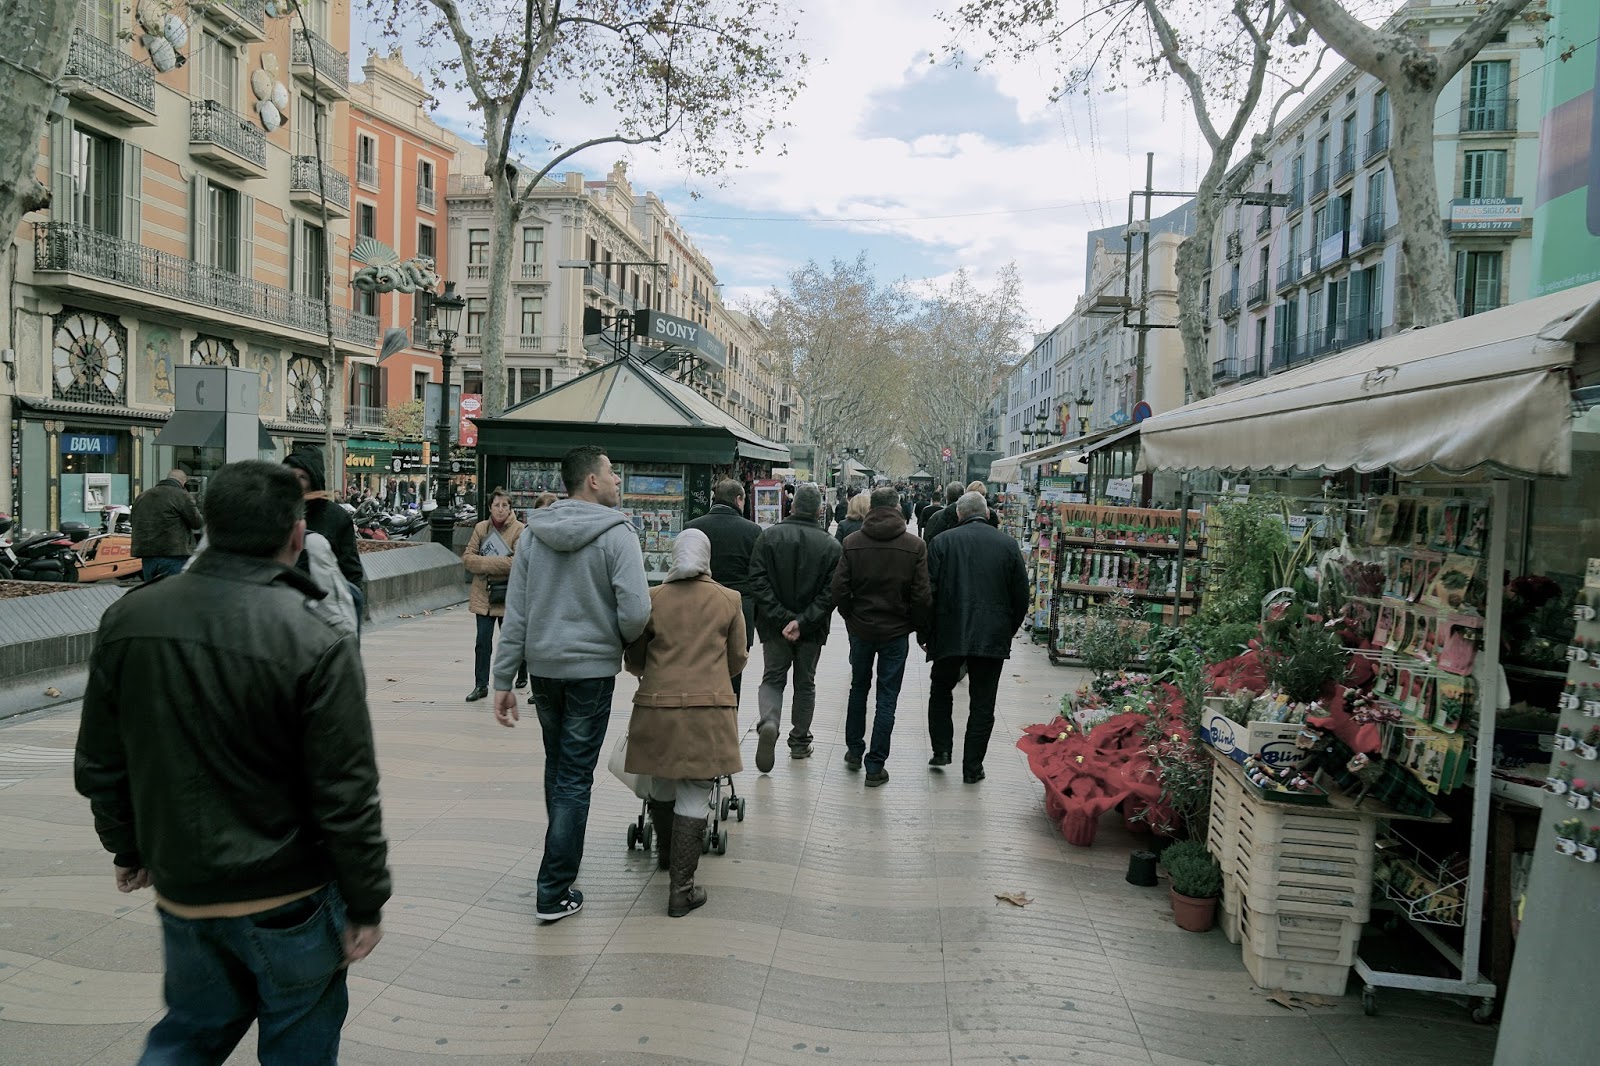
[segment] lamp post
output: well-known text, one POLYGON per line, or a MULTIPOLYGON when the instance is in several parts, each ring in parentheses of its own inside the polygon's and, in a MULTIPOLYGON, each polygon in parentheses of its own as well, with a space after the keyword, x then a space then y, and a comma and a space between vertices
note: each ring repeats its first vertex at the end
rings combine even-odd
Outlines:
POLYGON ((458 336, 459 317, 465 306, 465 299, 455 292, 455 282, 446 281, 443 293, 432 301, 436 333, 439 339, 442 376, 439 416, 437 428, 437 458, 439 474, 434 498, 435 504, 431 525, 432 539, 453 548, 454 516, 443 505, 449 488, 451 475, 449 466, 450 412, 449 402, 454 339, 458 336))
MULTIPOLYGON (((1090 417, 1092 410, 1093 400, 1084 386, 1075 402, 1077 408, 1080 427, 1080 436, 1087 436, 1090 431, 1090 417)), ((1092 486, 1092 471, 1088 470, 1086 463, 1084 490, 1086 496, 1092 503, 1094 498, 1090 490, 1092 486)))

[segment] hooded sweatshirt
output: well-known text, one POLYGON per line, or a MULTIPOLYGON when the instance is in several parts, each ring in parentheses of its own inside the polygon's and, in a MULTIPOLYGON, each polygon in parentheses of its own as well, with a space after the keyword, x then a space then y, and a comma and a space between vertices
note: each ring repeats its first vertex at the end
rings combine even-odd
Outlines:
MULTIPOLYGON (((329 543, 344 578, 359 588, 364 586, 364 575, 353 520, 343 508, 324 495, 307 498, 306 503, 306 527, 309 532, 320 533, 329 543)), ((323 450, 315 446, 304 446, 284 459, 285 466, 307 473, 311 493, 325 493, 323 450)), ((303 554, 297 565, 298 569, 310 574, 310 560, 303 554)))
POLYGON ((620 671, 623 649, 645 631, 652 607, 638 539, 629 520, 620 511, 584 500, 566 499, 529 513, 527 526, 518 544, 508 585, 501 639, 496 650, 493 669, 495 690, 510 691, 520 662, 525 659, 530 676, 573 680, 612 677, 620 671))
POLYGON ((885 642, 913 633, 927 633, 933 606, 925 543, 909 532, 897 506, 870 509, 861 529, 845 539, 842 556, 833 576, 831 596, 850 634, 871 642, 885 642))

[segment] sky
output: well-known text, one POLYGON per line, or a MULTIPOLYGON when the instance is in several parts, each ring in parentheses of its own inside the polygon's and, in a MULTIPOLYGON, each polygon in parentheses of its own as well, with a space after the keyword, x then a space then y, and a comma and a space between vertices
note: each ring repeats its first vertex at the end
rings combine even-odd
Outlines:
MULTIPOLYGON (((942 279, 965 267, 984 286, 1010 261, 1018 264, 1029 326, 1042 332, 1066 317, 1082 290, 1086 231, 1126 221, 1128 191, 1143 184, 1145 152, 1154 151, 1157 188, 1192 189, 1203 157, 1187 101, 1176 84, 1048 102, 1056 76, 1046 62, 1002 62, 987 68, 943 59, 952 32, 935 17, 940 4, 929 0, 806 0, 798 19, 802 48, 812 59, 806 89, 784 115, 789 124, 761 156, 717 179, 691 178, 669 152, 604 145, 559 170, 579 169, 598 180, 618 158, 627 160, 635 192, 654 191, 671 208, 715 266, 725 302, 735 305, 785 283, 790 272, 810 260, 851 259, 864 250, 884 281, 942 279)), ((567 143, 592 134, 591 118, 565 110, 555 119, 535 115, 540 132, 567 143)), ((436 120, 468 136, 479 136, 465 100, 441 96, 436 120)), ((358 26, 353 35, 353 59, 381 43, 358 26)), ((420 67, 427 53, 406 47, 406 61, 420 67)), ((1156 214, 1175 205, 1156 202, 1156 214)))

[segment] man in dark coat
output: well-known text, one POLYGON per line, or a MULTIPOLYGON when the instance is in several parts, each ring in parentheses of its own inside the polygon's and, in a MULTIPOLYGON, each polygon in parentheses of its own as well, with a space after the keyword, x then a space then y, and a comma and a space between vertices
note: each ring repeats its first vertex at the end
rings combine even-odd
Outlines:
POLYGON ((934 751, 930 766, 949 765, 953 754, 953 691, 964 666, 968 672, 970 701, 962 761, 964 783, 972 784, 984 779, 983 762, 993 727, 996 695, 1004 661, 1009 657, 1012 639, 1026 617, 1029 602, 1026 566, 1014 540, 986 523, 987 503, 982 493, 966 493, 955 506, 960 523, 929 548, 929 570, 934 599, 934 624, 926 649, 933 662, 928 712, 930 737, 934 751))
POLYGON ((886 768, 899 694, 908 656, 908 634, 928 631, 932 604, 925 543, 907 531, 895 489, 884 487, 872 491, 871 507, 861 529, 844 539, 843 554, 832 583, 833 598, 849 634, 852 680, 846 718, 846 767, 853 771, 866 764, 866 786, 875 788, 889 781, 886 768), (877 694, 870 749, 865 742, 866 705, 876 659, 877 694))
MULTIPOLYGON (((356 532, 349 514, 325 492, 323 450, 315 446, 304 446, 284 459, 284 464, 296 473, 306 494, 306 529, 326 537, 332 547, 341 572, 349 584, 356 599, 358 617, 364 613, 364 573, 360 559, 356 532)), ((297 565, 300 570, 309 573, 309 559, 303 553, 297 565)))
POLYGON ((185 487, 187 475, 182 468, 173 468, 167 477, 143 492, 136 498, 130 510, 132 529, 131 554, 142 561, 142 579, 149 581, 183 569, 194 549, 195 535, 202 527, 202 521, 194 500, 185 487))
MULTIPOLYGON (((763 529, 744 516, 745 492, 743 484, 726 478, 714 487, 712 507, 707 514, 686 524, 685 528, 699 530, 707 535, 711 545, 711 577, 718 583, 741 594, 748 650, 755 638, 756 600, 750 589, 749 574, 751 555, 763 529)), ((742 672, 731 679, 736 699, 741 695, 742 672)))
POLYGON ((795 688, 791 709, 791 729, 788 740, 792 758, 807 758, 813 753, 811 727, 815 706, 815 675, 822 648, 829 635, 832 608, 831 583, 841 552, 840 544, 820 525, 821 492, 814 484, 798 487, 790 517, 762 532, 753 550, 748 583, 757 603, 757 632, 763 644, 763 677, 759 695, 760 717, 756 763, 759 772, 771 772, 780 724, 783 695, 792 668, 795 688))
POLYGON ((945 506, 933 509, 928 516, 926 523, 921 526, 923 539, 931 548, 934 538, 946 530, 956 525, 956 504, 965 490, 960 482, 951 482, 946 487, 945 493, 946 501, 945 506))

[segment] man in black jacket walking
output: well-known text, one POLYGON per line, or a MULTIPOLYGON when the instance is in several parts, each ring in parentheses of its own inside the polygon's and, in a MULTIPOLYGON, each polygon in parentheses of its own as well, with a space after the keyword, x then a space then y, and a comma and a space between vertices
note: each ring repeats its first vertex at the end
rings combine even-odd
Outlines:
MULTIPOLYGON (((324 535, 332 547, 341 572, 349 584, 356 603, 358 619, 364 615, 364 570, 361 564, 356 532, 351 517, 326 491, 322 449, 315 446, 306 446, 286 457, 284 462, 298 477, 306 499, 305 510, 306 530, 324 535)), ((309 560, 303 555, 296 565, 303 571, 309 573, 309 560)))
POLYGON ((202 522, 193 498, 186 489, 187 474, 182 468, 173 468, 167 477, 143 492, 136 498, 130 510, 132 529, 131 554, 142 561, 142 577, 147 582, 183 569, 194 549, 195 535, 202 529, 202 522))
POLYGON ((828 638, 833 604, 830 587, 841 550, 839 543, 818 522, 823 499, 817 486, 807 483, 796 490, 791 516, 762 533, 752 554, 749 582, 757 604, 757 630, 763 645, 764 672, 759 695, 760 715, 756 764, 761 773, 771 772, 780 724, 783 695, 792 668, 795 688, 791 709, 790 757, 805 758, 812 754, 811 724, 815 707, 815 675, 822 648, 828 638))
MULTIPOLYGON (((711 572, 713 580, 740 593, 747 637, 747 650, 754 642, 756 631, 756 601, 749 584, 750 561, 756 543, 762 532, 759 524, 744 518, 745 491, 742 483, 726 478, 715 486, 712 506, 707 514, 686 524, 685 528, 701 530, 708 537, 711 547, 711 572)), ((742 675, 731 678, 736 699, 740 696, 742 675)))
POLYGON ((128 593, 104 612, 94 645, 76 749, 75 785, 89 802, 101 843, 114 856, 116 887, 125 893, 154 885, 163 934, 167 1013, 149 1034, 145 1062, 221 1062, 256 1021, 261 1062, 334 1065, 347 1008, 346 966, 365 957, 381 939, 381 909, 391 894, 374 751, 358 645, 305 607, 326 594, 293 566, 304 545, 303 493, 298 480, 282 465, 250 461, 226 465, 210 482, 204 504, 208 548, 186 571, 128 593))
POLYGON ((875 788, 889 781, 886 767, 901 684, 908 656, 908 635, 928 630, 932 605, 925 543, 907 531, 894 488, 884 487, 872 491, 871 507, 861 529, 844 539, 842 556, 832 581, 833 599, 848 630, 852 679, 846 718, 846 767, 854 772, 866 762, 866 786, 875 788), (870 748, 866 747, 866 708, 875 659, 877 666, 877 695, 870 748))
POLYGON ((969 680, 969 713, 962 756, 963 782, 973 784, 984 779, 983 762, 992 731, 998 683, 1015 634, 1026 616, 1028 605, 1026 566, 1014 540, 987 523, 988 504, 981 492, 963 494, 955 507, 960 524, 943 535, 929 548, 929 570, 934 599, 933 634, 925 647, 933 664, 928 712, 930 737, 934 753, 929 765, 938 767, 951 764, 953 751, 953 690, 965 667, 969 680))
POLYGON ((934 537, 957 524, 956 513, 956 503, 963 494, 964 488, 960 482, 951 482, 946 487, 945 493, 946 503, 944 507, 936 507, 929 512, 926 522, 920 527, 922 539, 931 547, 934 537))

